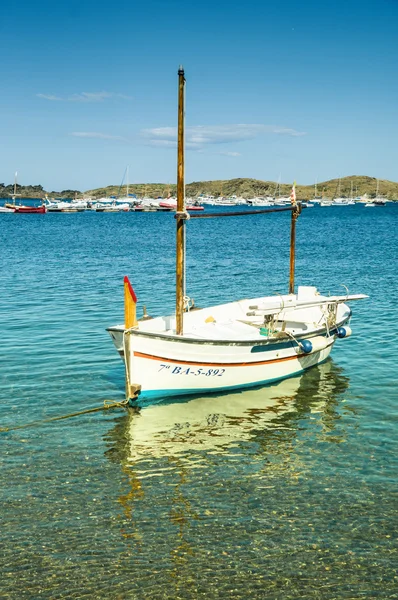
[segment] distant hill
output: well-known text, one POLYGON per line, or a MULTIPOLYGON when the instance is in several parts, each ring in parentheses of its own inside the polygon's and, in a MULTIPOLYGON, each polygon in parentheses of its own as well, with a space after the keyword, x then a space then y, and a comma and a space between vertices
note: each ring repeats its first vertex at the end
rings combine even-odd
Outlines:
MULTIPOLYGON (((186 193, 190 198, 203 194, 230 196, 235 195, 247 198, 268 195, 274 196, 276 193, 282 195, 289 195, 292 187, 292 183, 277 184, 276 182, 244 178, 236 178, 238 179, 193 182, 186 185, 186 193)), ((352 188, 353 197, 367 195, 372 198, 376 195, 377 179, 365 176, 349 176, 340 179, 341 196, 350 197, 352 188)), ((139 196, 160 197, 166 197, 169 193, 176 196, 176 185, 169 185, 157 183, 149 184, 133 184, 129 186, 129 193, 139 196)), ((323 195, 330 198, 337 197, 339 188, 339 178, 317 183, 318 196, 323 195)), ((379 180, 379 194, 393 200, 398 200, 398 183, 386 180, 379 180)), ((87 191, 86 195, 96 198, 118 194, 119 186, 109 186, 107 187, 87 191)), ((314 197, 315 190, 314 185, 306 186, 298 184, 296 189, 298 199, 308 200, 314 197)), ((124 185, 122 192, 127 193, 124 185)))
MULTIPOLYGON (((286 196, 290 194, 292 182, 280 184, 280 186, 275 182, 244 178, 237 179, 193 182, 186 185, 186 193, 190 198, 204 194, 230 196, 235 195, 247 198, 255 196, 276 195, 286 196)), ((331 198, 338 197, 340 184, 341 196, 348 198, 351 194, 351 188, 354 197, 367 194, 370 198, 376 196, 377 179, 365 176, 349 176, 339 179, 333 179, 317 183, 317 195, 331 198)), ((139 196, 160 197, 166 197, 169 193, 176 196, 176 185, 157 183, 141 184, 130 184, 129 193, 139 196)), ((52 191, 48 193, 41 185, 31 186, 23 186, 17 185, 17 193, 23 197, 40 198, 46 195, 52 198, 57 197, 70 197, 81 196, 83 192, 76 190, 63 190, 59 192, 52 191)), ((398 183, 386 180, 379 180, 379 194, 391 200, 398 200, 398 183)), ((87 191, 83 195, 95 198, 117 195, 121 186, 112 185, 87 191)), ((304 200, 308 200, 314 197, 315 185, 307 186, 297 184, 297 198, 304 200)), ((13 185, 0 184, 0 198, 9 198, 13 192, 13 185)), ((120 195, 126 195, 126 186, 123 186, 120 195)))

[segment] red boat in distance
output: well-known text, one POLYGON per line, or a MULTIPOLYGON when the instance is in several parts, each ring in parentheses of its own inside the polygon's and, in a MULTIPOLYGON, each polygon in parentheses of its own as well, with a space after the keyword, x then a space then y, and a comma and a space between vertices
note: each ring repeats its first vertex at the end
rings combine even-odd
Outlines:
MULTIPOLYGON (((176 210, 177 206, 176 202, 164 201, 159 203, 160 208, 164 210, 176 210)), ((198 204, 194 204, 192 205, 188 204, 186 207, 186 210, 191 212, 192 211, 203 211, 204 207, 198 204)))
POLYGON ((15 214, 16 213, 31 214, 42 214, 46 213, 46 207, 43 205, 38 207, 20 206, 16 205, 14 209, 15 214))
POLYGON ((187 209, 189 212, 194 211, 203 211, 204 209, 205 208, 201 205, 197 205, 195 204, 193 205, 189 205, 188 204, 187 209))

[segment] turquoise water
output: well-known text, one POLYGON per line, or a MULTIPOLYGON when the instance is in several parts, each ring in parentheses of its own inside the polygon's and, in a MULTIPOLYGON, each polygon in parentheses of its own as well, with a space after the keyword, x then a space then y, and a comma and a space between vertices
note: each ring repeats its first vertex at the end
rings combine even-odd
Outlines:
MULTIPOLYGON (((134 599, 255 598, 398 598, 396 537, 397 533, 398 425, 396 351, 398 328, 396 317, 398 240, 397 236, 398 206, 389 206, 365 210, 363 206, 306 209, 298 222, 296 283, 317 285, 322 292, 344 293, 343 283, 353 293, 367 293, 370 299, 353 304, 352 338, 336 342, 331 359, 301 376, 259 390, 167 402, 129 412, 119 409, 0 433, 1 450, 2 551, 0 557, 0 598, 130 598, 134 599)), ((0 215, 1 272, 0 426, 11 427, 124 399, 123 365, 104 328, 123 321, 122 277, 129 274, 138 297, 152 316, 174 310, 174 215, 153 213, 0 215)), ((188 222, 188 292, 200 306, 288 290, 289 220, 288 214, 188 222)))

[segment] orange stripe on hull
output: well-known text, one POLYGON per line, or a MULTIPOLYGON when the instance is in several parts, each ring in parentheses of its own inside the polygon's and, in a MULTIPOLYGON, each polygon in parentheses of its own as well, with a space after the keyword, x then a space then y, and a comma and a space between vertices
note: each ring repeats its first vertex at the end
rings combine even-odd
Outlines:
POLYGON ((268 361, 251 362, 235 363, 213 363, 193 361, 179 360, 160 357, 146 354, 138 352, 134 352, 134 356, 138 358, 142 358, 159 361, 178 364, 195 365, 201 365, 211 367, 236 367, 257 366, 276 363, 283 362, 291 360, 304 356, 308 356, 311 354, 304 354, 304 353, 293 356, 286 357, 268 360, 268 361))

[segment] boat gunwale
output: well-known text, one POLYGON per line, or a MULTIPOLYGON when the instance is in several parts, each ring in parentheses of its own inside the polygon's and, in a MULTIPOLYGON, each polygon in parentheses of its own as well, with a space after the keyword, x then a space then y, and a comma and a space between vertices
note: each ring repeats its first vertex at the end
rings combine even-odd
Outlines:
POLYGON ((171 342, 213 346, 260 346, 277 345, 291 341, 293 345, 295 340, 308 339, 326 334, 333 335, 337 332, 337 328, 347 323, 351 317, 351 309, 350 313, 330 329, 325 327, 306 333, 304 332, 295 334, 294 337, 287 335, 280 337, 269 337, 265 339, 237 340, 220 340, 200 338, 191 338, 183 336, 178 336, 174 334, 162 334, 158 332, 151 332, 143 331, 133 328, 125 330, 122 325, 110 327, 106 329, 109 333, 113 331, 127 333, 133 336, 171 342))

